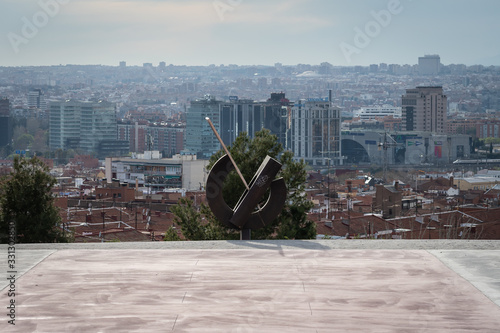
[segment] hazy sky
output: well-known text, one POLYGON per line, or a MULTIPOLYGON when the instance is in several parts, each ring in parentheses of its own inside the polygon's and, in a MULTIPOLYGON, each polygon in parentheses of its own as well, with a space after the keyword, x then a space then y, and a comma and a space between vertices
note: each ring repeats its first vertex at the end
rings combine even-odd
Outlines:
POLYGON ((418 56, 426 54, 440 54, 442 64, 468 64, 500 65, 500 1, 494 0, 247 0, 0 0, 0 66, 76 64, 93 64, 116 65, 123 59, 130 65, 141 65, 145 62, 185 65, 233 64, 244 65, 271 65, 279 61, 287 66, 300 63, 315 64, 329 62, 334 65, 366 65, 374 63, 416 64, 418 56))

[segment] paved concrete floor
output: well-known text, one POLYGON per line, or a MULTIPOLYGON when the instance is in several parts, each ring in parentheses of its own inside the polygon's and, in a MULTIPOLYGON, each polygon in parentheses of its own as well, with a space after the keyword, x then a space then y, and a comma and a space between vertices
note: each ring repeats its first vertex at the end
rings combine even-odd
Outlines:
MULTIPOLYGON (((483 250, 464 250, 460 244, 452 246, 423 245, 431 249, 407 249, 408 245, 394 242, 380 248, 380 243, 338 243, 332 246, 319 242, 288 242, 204 243, 186 242, 166 245, 162 243, 154 246, 134 243, 114 245, 102 244, 84 245, 17 245, 16 250, 17 280, 15 284, 16 326, 9 325, 7 314, 10 299, 6 279, 2 279, 0 301, 1 315, 0 328, 2 332, 318 332, 498 332, 500 324, 500 243, 469 243, 468 248, 483 250)), ((0 269, 7 273, 6 261, 2 259, 0 269)), ((6 247, 0 247, 0 253, 6 253, 6 247)))

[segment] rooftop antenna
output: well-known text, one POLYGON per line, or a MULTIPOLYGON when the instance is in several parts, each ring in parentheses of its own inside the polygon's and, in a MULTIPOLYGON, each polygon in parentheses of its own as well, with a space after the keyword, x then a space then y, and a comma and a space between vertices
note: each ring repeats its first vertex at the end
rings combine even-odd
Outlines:
POLYGON ((378 146, 379 150, 383 150, 383 180, 385 184, 387 181, 387 175, 388 155, 388 150, 389 148, 398 146, 398 143, 391 136, 387 134, 387 130, 384 135, 384 140, 383 142, 379 142, 378 146), (392 142, 388 141, 389 138, 392 142))

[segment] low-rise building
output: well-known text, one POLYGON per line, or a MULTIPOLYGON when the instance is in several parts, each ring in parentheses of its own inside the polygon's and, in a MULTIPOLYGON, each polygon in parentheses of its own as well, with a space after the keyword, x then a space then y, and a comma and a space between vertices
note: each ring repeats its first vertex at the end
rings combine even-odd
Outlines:
POLYGON ((467 177, 463 178, 458 178, 453 180, 453 184, 457 186, 460 191, 477 190, 487 190, 491 189, 500 183, 500 178, 492 177, 467 177))
POLYGON ((402 205, 402 193, 399 187, 399 183, 397 182, 393 185, 376 185, 375 209, 380 210, 382 213, 384 218, 391 218, 396 217, 401 215, 402 205))
POLYGON ((162 158, 158 151, 147 151, 143 154, 138 154, 130 158, 106 158, 105 164, 107 181, 111 182, 114 178, 123 183, 127 183, 131 186, 139 185, 150 188, 154 191, 162 191, 168 188, 182 188, 188 190, 198 190, 204 187, 207 175, 206 168, 208 160, 198 160, 195 155, 176 155, 172 158, 162 158))

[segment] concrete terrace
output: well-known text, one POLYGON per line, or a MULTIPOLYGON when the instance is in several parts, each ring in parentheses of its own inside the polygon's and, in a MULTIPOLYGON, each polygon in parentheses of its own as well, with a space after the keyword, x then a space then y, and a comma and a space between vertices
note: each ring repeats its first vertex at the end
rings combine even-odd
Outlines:
POLYGON ((500 325, 500 241, 430 240, 379 240, 297 241, 233 241, 61 244, 16 244, 16 278, 15 284, 16 326, 8 325, 9 288, 6 245, 1 245, 0 277, 0 308, 4 309, 0 326, 1 332, 312 332, 497 332, 500 325))

